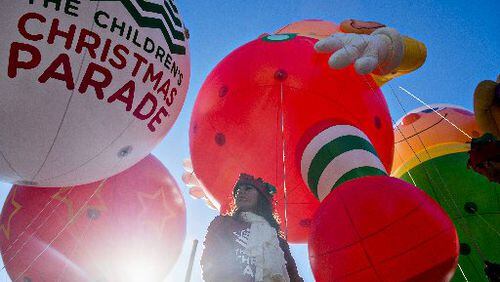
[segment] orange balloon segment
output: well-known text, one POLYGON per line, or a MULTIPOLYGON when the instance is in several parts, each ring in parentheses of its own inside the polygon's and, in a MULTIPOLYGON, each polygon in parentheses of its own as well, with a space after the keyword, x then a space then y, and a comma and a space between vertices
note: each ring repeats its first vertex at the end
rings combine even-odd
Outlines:
POLYGON ((416 109, 410 112, 397 122, 394 127, 395 143, 395 150, 392 174, 397 178, 413 167, 429 159, 437 157, 446 154, 469 151, 469 147, 470 137, 480 137, 480 130, 476 123, 473 113, 458 106, 443 104, 430 105, 431 109, 425 106, 416 109))
POLYGON ((301 36, 313 38, 318 39, 322 39, 336 33, 340 32, 340 28, 337 24, 327 21, 316 19, 309 19, 292 23, 285 26, 275 31, 275 34, 284 34, 295 33, 301 36))

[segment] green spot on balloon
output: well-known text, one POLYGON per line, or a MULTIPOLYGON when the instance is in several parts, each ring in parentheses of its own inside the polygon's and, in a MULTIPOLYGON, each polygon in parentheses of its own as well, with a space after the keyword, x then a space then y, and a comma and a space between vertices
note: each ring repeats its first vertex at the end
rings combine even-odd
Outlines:
POLYGON ((262 38, 262 40, 272 42, 278 42, 291 40, 297 36, 297 34, 271 34, 273 35, 269 35, 262 38))

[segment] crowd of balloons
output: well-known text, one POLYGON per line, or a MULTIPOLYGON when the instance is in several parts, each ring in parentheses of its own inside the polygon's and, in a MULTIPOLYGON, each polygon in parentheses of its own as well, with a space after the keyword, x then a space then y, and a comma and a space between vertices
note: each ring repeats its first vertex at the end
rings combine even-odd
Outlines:
MULTIPOLYGON (((288 25, 270 34, 265 34, 233 51, 217 65, 207 77, 196 99, 189 130, 191 161, 187 160, 185 180, 193 197, 205 199, 209 206, 224 213, 231 209, 233 185, 241 172, 259 176, 276 186, 275 207, 282 220, 281 227, 290 243, 308 243, 311 267, 317 281, 448 281, 481 281, 484 277, 484 261, 500 261, 499 234, 498 185, 467 167, 471 139, 486 133, 477 125, 473 112, 454 105, 429 105, 410 111, 394 125, 381 86, 381 76, 358 74, 352 66, 338 70, 328 67, 328 54, 317 53, 313 47, 318 40, 336 33, 350 32, 341 26, 327 21, 307 20, 288 25)), ((166 168, 150 153, 172 127, 184 103, 190 76, 188 34, 173 1, 80 1, 64 6, 17 0, 4 6, 1 12, 0 68, 2 72, 0 83, 0 180, 14 184, 5 202, 0 219, 0 248, 5 267, 11 279, 27 281, 158 281, 165 277, 179 256, 186 231, 186 207, 178 186, 166 168), (139 261, 143 262, 143 272, 135 273, 139 261)), ((488 109, 488 104, 478 102, 477 109, 488 109)))

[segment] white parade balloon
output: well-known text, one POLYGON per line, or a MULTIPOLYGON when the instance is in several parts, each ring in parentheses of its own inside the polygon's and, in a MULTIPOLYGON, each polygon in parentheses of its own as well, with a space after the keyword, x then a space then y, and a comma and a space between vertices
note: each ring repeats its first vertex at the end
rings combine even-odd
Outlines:
POLYGON ((88 183, 111 176, 128 168, 146 156, 165 136, 177 118, 184 102, 190 77, 188 34, 172 0, 0 0, 2 6, 0 13, 0 180, 23 185, 46 186, 65 186, 88 183))

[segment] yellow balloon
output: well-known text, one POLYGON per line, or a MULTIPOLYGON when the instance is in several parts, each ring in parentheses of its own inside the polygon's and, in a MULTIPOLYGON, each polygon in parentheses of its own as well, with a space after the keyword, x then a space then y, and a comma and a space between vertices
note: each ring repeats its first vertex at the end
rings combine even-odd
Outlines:
POLYGON ((499 97, 495 98, 495 95, 500 95, 500 87, 499 84, 489 80, 480 82, 475 90, 474 95, 474 110, 476 117, 477 122, 482 131, 490 133, 494 135, 498 138, 500 138, 500 101, 496 101, 499 97), (495 93, 497 90, 499 93, 495 93))

